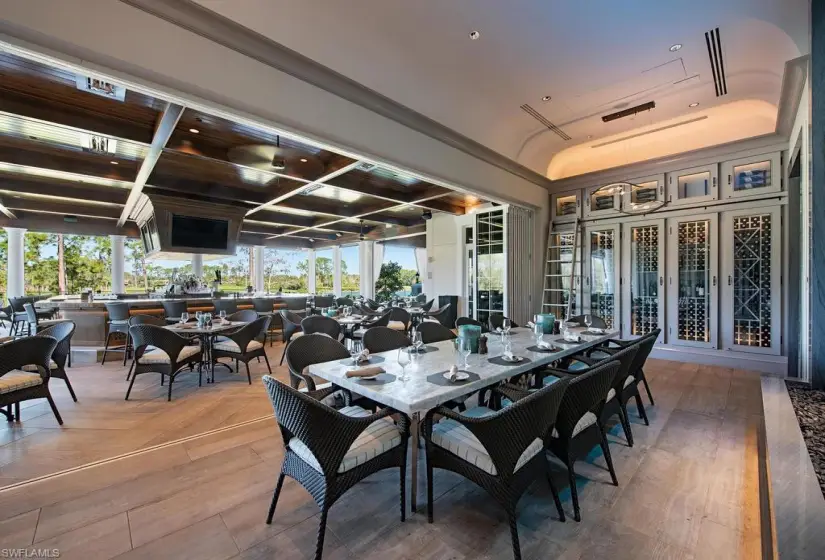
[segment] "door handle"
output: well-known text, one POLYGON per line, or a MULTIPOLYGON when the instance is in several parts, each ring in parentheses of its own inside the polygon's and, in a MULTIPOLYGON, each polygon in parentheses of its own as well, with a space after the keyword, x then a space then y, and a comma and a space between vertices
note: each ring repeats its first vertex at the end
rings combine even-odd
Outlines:
POLYGON ((731 185, 732 181, 732 175, 729 174, 728 177, 728 185, 731 185))
POLYGON ((715 287, 717 284, 717 277, 714 275, 712 279, 712 285, 715 287))
POLYGON ((659 279, 660 283, 660 286, 663 286, 663 278, 661 275, 659 279))
POLYGON ((728 277, 728 284, 729 286, 732 285, 732 277, 730 274, 728 277))

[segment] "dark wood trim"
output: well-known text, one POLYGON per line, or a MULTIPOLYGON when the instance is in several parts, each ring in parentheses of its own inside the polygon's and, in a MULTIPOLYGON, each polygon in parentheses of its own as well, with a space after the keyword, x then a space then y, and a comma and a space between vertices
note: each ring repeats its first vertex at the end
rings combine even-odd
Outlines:
POLYGON ((34 213, 35 212, 18 212, 18 219, 10 219, 4 216, 0 216, 0 227, 16 227, 38 232, 86 235, 124 235, 130 237, 139 237, 139 231, 135 223, 130 222, 124 227, 117 227, 115 219, 107 219, 80 217, 77 222, 65 222, 60 216, 34 213))

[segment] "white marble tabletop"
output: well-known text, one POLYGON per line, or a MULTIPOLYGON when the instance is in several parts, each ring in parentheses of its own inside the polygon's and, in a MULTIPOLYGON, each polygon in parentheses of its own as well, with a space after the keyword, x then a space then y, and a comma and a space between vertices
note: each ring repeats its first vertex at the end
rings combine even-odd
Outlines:
POLYGON ((200 334, 198 335, 217 333, 222 332, 248 324, 248 323, 240 321, 227 321, 223 323, 216 321, 213 324, 207 327, 203 328, 198 327, 194 322, 185 323, 186 326, 180 323, 174 323, 166 326, 165 328, 173 331, 179 334, 200 334))
MULTIPOLYGON (((441 386, 426 380, 430 374, 447 371, 454 364, 461 365, 464 359, 457 354, 452 340, 428 345, 439 349, 419 355, 406 369, 410 379, 406 381, 399 380, 402 370, 397 361, 398 350, 375 354, 386 359, 379 364, 386 372, 396 376, 396 380, 383 384, 346 377, 345 373, 355 367, 351 365, 342 365, 340 360, 308 366, 311 374, 407 414, 421 413, 453 399, 472 393, 485 387, 581 351, 618 335, 618 331, 608 331, 602 336, 583 335, 581 343, 559 343, 560 335, 546 335, 544 339, 562 350, 554 353, 542 353, 527 351, 528 347, 535 345, 535 338, 528 328, 518 328, 511 331, 512 353, 530 359, 511 366, 502 366, 489 363, 488 359, 501 355, 503 350, 499 336, 495 332, 488 335, 489 354, 484 355, 470 354, 467 371, 478 375, 479 379, 469 383, 441 386)), ((581 332, 584 328, 571 330, 581 332)))

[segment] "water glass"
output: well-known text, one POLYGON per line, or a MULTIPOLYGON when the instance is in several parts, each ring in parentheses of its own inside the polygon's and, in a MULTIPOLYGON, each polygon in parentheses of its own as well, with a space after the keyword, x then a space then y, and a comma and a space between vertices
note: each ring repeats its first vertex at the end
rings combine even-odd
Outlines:
POLYGON ((512 321, 508 318, 504 317, 502 323, 502 328, 504 332, 505 333, 509 333, 512 327, 512 321))
POLYGON ((536 340, 536 345, 540 345, 543 340, 544 334, 543 324, 537 323, 534 326, 534 333, 536 340))
POLYGON ((417 353, 423 345, 423 339, 421 333, 416 330, 418 329, 413 329, 411 333, 411 338, 413 345, 415 348, 417 353))
POLYGON ((402 370, 402 374, 400 378, 401 381, 405 381, 409 380, 409 376, 406 373, 406 367, 411 363, 410 348, 408 347, 403 347, 398 350, 397 361, 402 370))
POLYGON ((189 318, 189 313, 187 312, 182 312, 180 316, 180 321, 181 323, 185 323, 188 322, 189 318))
POLYGON ((471 342, 469 338, 463 337, 458 338, 458 347, 459 353, 463 358, 463 364, 462 368, 466 370, 469 366, 468 361, 469 356, 471 353, 471 342))
POLYGON ((219 312, 219 316, 222 322, 226 320, 226 311, 224 310, 220 310, 219 312))
POLYGON ((589 331, 592 324, 592 315, 588 314, 587 313, 584 317, 584 321, 585 325, 589 331))

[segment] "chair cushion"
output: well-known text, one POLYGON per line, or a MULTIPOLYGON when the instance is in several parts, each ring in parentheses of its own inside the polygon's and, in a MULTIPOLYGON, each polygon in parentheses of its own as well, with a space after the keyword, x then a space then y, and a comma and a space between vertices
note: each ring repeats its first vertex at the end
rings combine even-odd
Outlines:
MULTIPOLYGON (((124 320, 110 320, 109 323, 111 325, 126 325, 130 324, 128 319, 124 320)), ((45 321, 40 321, 41 324, 45 323, 43 322, 45 321)))
MULTIPOLYGON (((470 430, 462 424, 452 419, 443 419, 433 426, 432 443, 448 451, 492 475, 497 475, 497 471, 487 451, 482 444, 470 430)), ((524 450, 515 467, 516 472, 544 448, 543 440, 537 438, 524 450)), ((479 406, 465 412, 464 415, 475 418, 483 417, 496 412, 486 407, 479 406)))
MULTIPOLYGON (((345 455, 336 472, 341 473, 346 472, 401 444, 402 436, 401 430, 390 420, 386 418, 382 418, 369 425, 355 440, 345 455)), ((288 447, 316 471, 323 472, 320 465, 308 447, 294 436, 289 442, 288 447)), ((367 410, 357 406, 342 407, 339 412, 345 415, 358 418, 368 417, 372 414, 367 410)))
MULTIPOLYGON (((240 346, 231 339, 227 339, 226 341, 219 342, 214 345, 214 349, 226 352, 236 353, 241 354, 240 346)), ((255 340, 251 340, 247 345, 246 352, 249 352, 263 348, 263 344, 259 341, 255 340)))
POLYGON ((590 366, 586 364, 583 362, 574 360, 569 366, 567 369, 571 371, 577 371, 589 368, 590 366))
POLYGON ((406 325, 404 322, 400 321, 389 321, 388 326, 388 328, 399 331, 406 331, 406 325))
MULTIPOLYGON (((323 398, 320 402, 332 408, 337 407, 336 399, 336 395, 342 394, 342 391, 337 391, 330 394, 323 398)), ((315 390, 321 390, 329 388, 333 385, 329 381, 328 383, 318 384, 315 386, 315 390)), ((304 386, 298 390, 305 393, 309 390, 304 386)), ((305 374, 309 374, 306 370, 309 368, 305 368, 305 374)))
MULTIPOLYGON (((37 366, 33 365, 28 365, 24 366, 20 369, 23 371, 30 372, 38 372, 38 370, 37 366)), ((49 364, 50 370, 58 369, 57 368, 57 364, 53 361, 55 360, 50 360, 49 364)))
POLYGON ((41 385, 44 379, 39 375, 17 370, 13 370, 0 377, 0 394, 4 394, 34 386, 41 385))
POLYGON ((440 321, 436 319, 430 317, 426 317, 422 320, 425 322, 440 323, 440 321))
MULTIPOLYGON (((597 417, 591 412, 586 412, 582 417, 577 423, 574 428, 572 435, 574 437, 581 432, 587 428, 597 423, 597 417)), ((553 433, 553 437, 558 438, 559 436, 558 431, 554 429, 553 433)))
MULTIPOLYGON (((632 384, 635 380, 635 378, 631 375, 626 379, 623 385, 623 388, 625 388, 632 384)), ((609 401, 616 396, 616 394, 615 389, 611 388, 607 395, 607 396, 606 400, 609 401)))
MULTIPOLYGON (((155 348, 149 352, 145 352, 139 361, 139 364, 170 364, 171 362, 169 355, 164 351, 159 348, 155 348)), ((178 357, 178 363, 182 362, 187 359, 201 352, 200 346, 185 346, 181 351, 178 357)))

